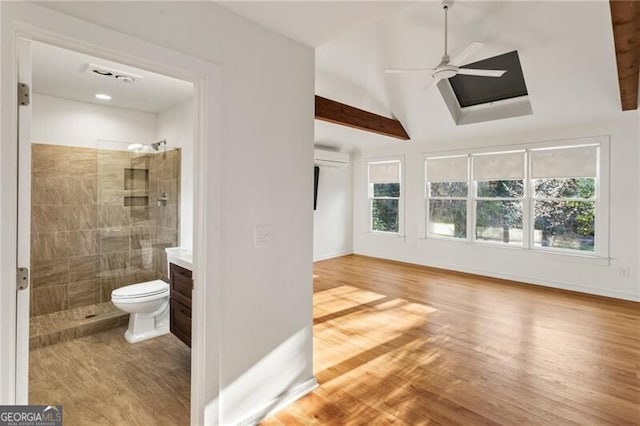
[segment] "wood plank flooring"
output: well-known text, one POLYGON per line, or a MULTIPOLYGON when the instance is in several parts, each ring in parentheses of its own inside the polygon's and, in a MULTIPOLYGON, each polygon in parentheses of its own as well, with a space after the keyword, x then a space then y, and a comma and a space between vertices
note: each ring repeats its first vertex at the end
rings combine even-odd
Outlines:
POLYGON ((388 423, 406 425, 635 425, 640 424, 640 304, 597 297, 358 256, 346 256, 316 263, 314 281, 314 368, 321 387, 281 412, 264 421, 263 425, 375 425, 388 423))
POLYGON ((190 416, 190 349, 174 336, 170 334, 134 344, 127 343, 123 336, 125 327, 118 328, 32 350, 30 354, 30 365, 29 400, 30 404, 63 405, 63 421, 65 426, 84 425, 188 425, 190 416))

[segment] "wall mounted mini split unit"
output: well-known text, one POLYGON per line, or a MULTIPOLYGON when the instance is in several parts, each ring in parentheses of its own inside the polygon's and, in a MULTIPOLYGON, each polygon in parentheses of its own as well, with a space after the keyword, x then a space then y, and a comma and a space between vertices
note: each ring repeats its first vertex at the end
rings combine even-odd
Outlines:
POLYGON ((314 161, 315 165, 337 167, 343 166, 349 164, 350 158, 349 153, 344 153, 315 149, 314 152, 314 161))

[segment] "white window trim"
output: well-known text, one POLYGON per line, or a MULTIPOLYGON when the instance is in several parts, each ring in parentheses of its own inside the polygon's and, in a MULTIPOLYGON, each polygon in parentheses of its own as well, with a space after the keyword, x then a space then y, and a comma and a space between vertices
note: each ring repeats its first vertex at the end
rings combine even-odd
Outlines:
POLYGON ((446 151, 423 152, 423 162, 425 170, 423 177, 424 198, 422 217, 425 231, 423 235, 425 240, 436 240, 523 251, 524 252, 567 256, 584 259, 605 259, 608 263, 610 254, 609 227, 610 204, 609 200, 610 184, 610 136, 598 136, 528 143, 524 144, 496 146, 471 149, 462 149, 446 151), (533 237, 534 193, 532 188, 530 151, 540 149, 562 147, 578 147, 598 144, 597 175, 595 193, 596 211, 594 227, 594 252, 583 252, 576 250, 547 247, 535 247, 533 237), (523 205, 523 245, 516 245, 476 240, 475 235, 475 227, 477 182, 473 180, 471 155, 478 154, 505 153, 525 150, 525 183, 523 205), (426 160, 430 159, 465 155, 469 157, 468 164, 469 169, 468 180, 467 214, 467 238, 457 238, 431 234, 429 230, 428 218, 429 206, 429 197, 426 176, 426 160))
POLYGON ((469 229, 470 219, 469 208, 471 201, 471 188, 469 181, 472 172, 471 165, 470 156, 468 152, 462 153, 459 152, 455 153, 444 153, 433 155, 423 154, 423 181, 422 185, 424 193, 423 196, 424 202, 423 204, 425 209, 423 213, 423 218, 422 222, 424 227, 423 237, 431 239, 437 239, 460 242, 471 242, 470 238, 469 229), (435 160, 434 159, 450 158, 453 157, 467 157, 467 197, 429 197, 430 188, 426 179, 427 173, 427 159, 435 160), (434 234, 429 231, 428 214, 430 210, 430 200, 458 200, 467 202, 466 233, 466 237, 463 238, 434 234))
POLYGON ((405 200, 405 177, 404 156, 384 156, 382 157, 376 157, 364 158, 366 178, 367 214, 367 229, 366 233, 372 235, 394 237, 405 237, 404 229, 405 219, 405 200), (373 230, 372 215, 372 187, 370 183, 369 170, 370 164, 383 163, 389 162, 399 162, 400 166, 399 181, 400 179, 400 195, 398 199, 398 231, 394 232, 373 230))

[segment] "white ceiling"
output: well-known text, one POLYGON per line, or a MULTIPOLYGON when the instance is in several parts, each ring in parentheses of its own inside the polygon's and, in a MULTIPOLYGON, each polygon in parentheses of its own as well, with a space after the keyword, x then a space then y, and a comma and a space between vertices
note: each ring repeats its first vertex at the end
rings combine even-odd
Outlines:
POLYGON ((472 41, 482 41, 487 45, 472 61, 518 49, 534 115, 462 126, 455 125, 437 89, 424 89, 431 77, 416 75, 388 75, 383 73, 384 68, 407 67, 433 67, 439 63, 443 48, 443 13, 439 2, 402 3, 398 2, 352 3, 284 2, 236 3, 226 6, 237 13, 290 37, 316 47, 316 94, 384 115, 399 118, 413 140, 405 142, 327 123, 316 122, 316 143, 348 150, 382 149, 399 143, 420 143, 428 145, 435 141, 489 138, 499 134, 518 134, 543 128, 563 127, 608 120, 621 113, 609 5, 607 0, 592 1, 467 1, 456 1, 449 13, 449 52, 455 54, 472 41))
POLYGON ((32 80, 33 92, 42 94, 85 102, 154 113, 163 111, 190 98, 193 92, 193 84, 136 68, 127 66, 42 43, 34 42, 32 46, 33 71, 32 80), (85 72, 88 64, 101 65, 111 69, 139 75, 143 77, 132 83, 125 83, 112 78, 85 72), (109 94, 112 98, 108 101, 95 99, 97 93, 109 94))
POLYGON ((215 2, 231 11, 270 29, 312 47, 316 47, 354 29, 393 13, 408 5, 401 1, 306 1, 237 1, 215 2))

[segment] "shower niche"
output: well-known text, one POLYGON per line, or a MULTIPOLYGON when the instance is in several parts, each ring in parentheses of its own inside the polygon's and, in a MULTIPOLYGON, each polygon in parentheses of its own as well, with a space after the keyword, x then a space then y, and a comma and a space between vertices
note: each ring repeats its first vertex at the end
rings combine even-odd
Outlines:
POLYGON ((143 169, 139 168, 124 168, 124 190, 130 192, 130 194, 124 196, 124 207, 141 206, 149 206, 149 171, 147 168, 143 169))

